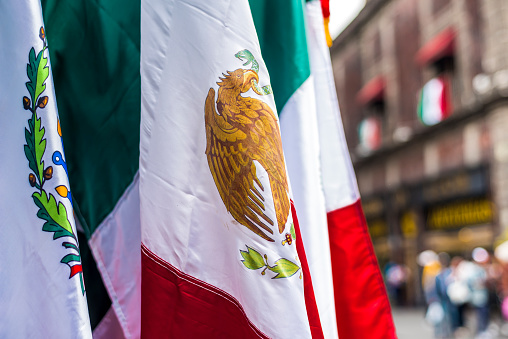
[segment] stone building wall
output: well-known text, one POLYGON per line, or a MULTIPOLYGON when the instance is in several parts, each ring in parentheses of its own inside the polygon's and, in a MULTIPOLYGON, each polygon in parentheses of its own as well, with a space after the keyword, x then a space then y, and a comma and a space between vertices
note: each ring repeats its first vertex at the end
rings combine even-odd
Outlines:
MULTIPOLYGON (((381 263, 401 257, 416 272, 415 255, 423 249, 448 250, 453 254, 464 253, 479 245, 492 249, 495 240, 504 232, 508 233, 508 0, 370 0, 358 16, 335 41, 331 49, 333 69, 346 136, 355 168, 361 194, 368 204, 383 204, 383 217, 375 216, 371 218, 376 225, 376 234, 386 235, 373 239, 381 263), (470 201, 491 201, 493 214, 491 221, 441 231, 430 229, 426 219, 432 210, 441 207, 446 208, 455 201, 470 201), (447 75, 451 84, 452 113, 448 118, 433 126, 424 126, 416 114, 420 91, 424 84, 438 75, 447 75), (420 51, 449 28, 455 33, 453 56, 422 64, 417 61, 420 51), (364 118, 374 116, 381 121, 381 142, 378 148, 366 151, 361 144, 357 129, 364 118), (472 185, 456 196, 432 202, 426 201, 425 186, 444 185, 469 177, 472 185), (376 98, 374 104, 359 101, 359 96, 375 77, 382 77, 385 85, 382 91, 382 99, 376 98), (386 226, 386 233, 378 228, 386 226)), ((416 280, 409 290, 408 298, 412 303, 421 300, 416 280)))

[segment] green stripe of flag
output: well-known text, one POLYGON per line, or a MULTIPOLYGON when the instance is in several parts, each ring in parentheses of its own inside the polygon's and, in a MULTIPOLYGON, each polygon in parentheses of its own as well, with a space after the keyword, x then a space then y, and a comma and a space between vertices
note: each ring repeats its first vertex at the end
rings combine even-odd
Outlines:
POLYGON ((74 202, 78 204, 82 223, 89 238, 98 226, 113 209, 138 170, 140 118, 140 2, 127 4, 121 0, 96 1, 76 0, 43 0, 42 4, 54 73, 54 80, 71 186, 74 202))
POLYGON ((250 5, 264 60, 268 69, 279 115, 288 100, 310 75, 310 67, 306 40, 304 10, 304 0, 249 0, 250 5), (278 15, 284 12, 284 16, 278 15))
MULTIPOLYGON (((65 152, 74 204, 74 208, 89 239, 98 226, 113 209, 117 202, 131 182, 139 166, 140 110, 140 77, 139 73, 140 51, 140 4, 135 2, 128 6, 124 1, 113 0, 103 1, 71 0, 42 0, 57 100, 61 121, 65 152)), ((86 240, 78 232, 91 324, 94 330, 112 305, 86 240)))

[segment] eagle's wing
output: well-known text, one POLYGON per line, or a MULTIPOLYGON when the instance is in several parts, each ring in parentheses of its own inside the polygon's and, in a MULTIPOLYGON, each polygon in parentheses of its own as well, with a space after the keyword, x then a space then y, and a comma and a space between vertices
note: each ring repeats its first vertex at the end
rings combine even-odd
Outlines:
POLYGON ((263 230, 271 234, 274 232, 265 224, 267 223, 273 226, 273 222, 265 213, 264 199, 258 188, 265 190, 256 175, 256 168, 245 144, 249 138, 244 132, 228 123, 222 115, 218 115, 215 108, 215 90, 210 88, 205 105, 205 122, 207 141, 206 153, 209 167, 223 202, 235 220, 266 240, 273 241, 263 230))
POLYGON ((279 127, 274 114, 270 107, 265 103, 257 99, 246 97, 243 101, 241 108, 243 115, 251 118, 253 127, 250 132, 252 140, 258 145, 251 147, 254 153, 252 159, 259 161, 262 166, 267 172, 270 178, 270 183, 278 225, 279 233, 282 233, 285 227, 290 210, 290 202, 288 194, 289 191, 279 127))

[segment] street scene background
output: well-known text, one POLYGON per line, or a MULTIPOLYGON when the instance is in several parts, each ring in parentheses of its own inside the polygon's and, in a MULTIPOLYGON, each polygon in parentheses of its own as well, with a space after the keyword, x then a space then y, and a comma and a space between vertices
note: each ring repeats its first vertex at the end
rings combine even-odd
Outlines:
POLYGON ((508 338, 507 230, 508 222, 508 35, 508 2, 501 0, 368 0, 342 7, 342 25, 334 23, 332 1, 331 32, 336 35, 331 51, 336 86, 348 145, 357 177, 365 214, 376 253, 391 302, 399 338, 508 338))

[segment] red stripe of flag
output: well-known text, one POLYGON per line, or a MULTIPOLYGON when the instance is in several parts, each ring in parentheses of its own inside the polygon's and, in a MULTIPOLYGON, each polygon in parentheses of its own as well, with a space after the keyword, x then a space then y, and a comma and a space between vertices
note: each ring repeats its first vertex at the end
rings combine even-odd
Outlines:
POLYGON ((358 200, 353 204, 328 213, 328 225, 329 229, 337 323, 340 339, 356 339, 360 338, 379 339, 392 339, 397 337, 391 314, 391 309, 377 261, 369 235, 360 200, 358 200))
POLYGON ((313 339, 324 338, 324 336, 320 320, 316 301, 312 284, 312 281, 305 252, 303 243, 301 240, 300 228, 296 212, 293 202, 291 200, 291 211, 297 240, 296 241, 297 252, 301 263, 303 273, 304 287, 305 299, 308 318, 312 336, 313 339))
POLYGON ((176 338, 196 339, 207 338, 248 338, 256 339, 269 337, 257 329, 247 317, 240 303, 233 296, 218 288, 182 272, 156 255, 142 244, 142 269, 141 338, 149 339, 176 338))

